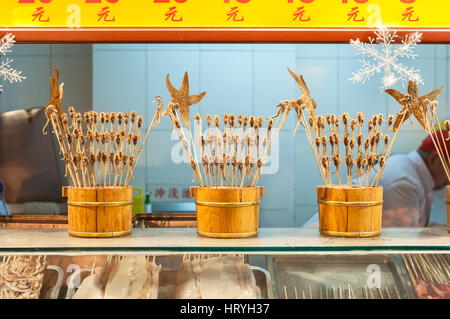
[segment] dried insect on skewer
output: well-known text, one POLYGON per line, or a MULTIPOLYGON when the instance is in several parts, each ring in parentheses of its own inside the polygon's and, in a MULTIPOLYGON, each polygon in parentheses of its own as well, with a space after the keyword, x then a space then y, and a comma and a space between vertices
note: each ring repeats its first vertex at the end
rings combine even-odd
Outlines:
POLYGON ((70 124, 69 128, 75 128, 76 118, 75 120, 75 115, 76 113, 74 107, 69 107, 68 110, 69 116, 71 120, 71 124, 70 124))
POLYGON ((129 113, 125 113, 123 114, 124 122, 124 127, 123 132, 124 130, 125 134, 128 134, 131 129, 131 125, 129 126, 130 119, 130 115, 129 113))
POLYGON ((136 111, 132 111, 131 113, 130 111, 130 121, 131 123, 129 133, 134 133, 135 131, 135 127, 137 114, 136 111))
POLYGON ((101 179, 101 174, 102 164, 101 166, 102 159, 102 155, 101 151, 97 151, 96 156, 97 165, 98 179, 99 186, 102 186, 101 179))
POLYGON ((330 165, 330 161, 328 156, 323 156, 321 160, 322 166, 324 169, 326 182, 327 184, 331 184, 332 183, 331 178, 330 165))
POLYGON ((140 131, 143 123, 143 118, 142 116, 138 116, 137 119, 137 135, 139 139, 141 139, 141 135, 140 131))
POLYGON ((133 145, 132 149, 137 152, 139 151, 136 147, 138 143, 139 139, 139 136, 138 135, 134 135, 132 138, 132 145, 133 145))
POLYGON ((114 159, 115 154, 114 152, 110 152, 108 159, 109 164, 107 165, 110 167, 108 177, 108 186, 111 186, 111 177, 114 173, 115 172, 114 159))
POLYGON ((114 186, 118 185, 117 184, 117 180, 120 174, 120 166, 121 162, 122 162, 120 157, 119 154, 115 154, 114 159, 115 172, 114 182, 114 186))
POLYGON ((127 168, 126 173, 125 180, 129 180, 130 178, 134 178, 133 173, 132 167, 133 169, 135 162, 133 154, 128 157, 128 170, 127 168))
POLYGON ((94 187, 98 185, 97 184, 95 170, 96 156, 92 153, 90 153, 89 160, 89 165, 91 173, 90 174, 92 178, 94 187))
POLYGON ((107 178, 106 179, 107 174, 108 164, 108 155, 104 150, 101 155, 101 157, 103 164, 103 186, 106 186, 106 182, 107 178))
POLYGON ((333 162, 336 168, 336 172, 338 180, 339 185, 341 185, 340 169, 341 159, 339 154, 337 154, 333 156, 333 162))
MULTIPOLYGON (((202 164, 206 180, 206 185, 209 186, 210 184, 208 182, 209 171, 208 164, 208 155, 204 154, 202 158, 202 164)), ((204 139, 203 140, 204 142, 204 139)))

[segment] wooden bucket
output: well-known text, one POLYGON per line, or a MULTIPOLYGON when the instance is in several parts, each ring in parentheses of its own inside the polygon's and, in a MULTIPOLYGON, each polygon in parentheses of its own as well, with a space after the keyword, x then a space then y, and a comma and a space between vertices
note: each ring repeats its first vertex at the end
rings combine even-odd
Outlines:
POLYGON ((257 236, 259 228, 259 213, 260 197, 264 195, 264 187, 191 187, 190 191, 191 197, 195 197, 197 216, 197 231, 199 235, 208 237, 231 238, 239 238, 257 236))
POLYGON ((130 234, 132 230, 132 200, 133 190, 131 186, 126 187, 105 187, 87 188, 63 187, 63 197, 68 197, 68 231, 70 235, 80 237, 116 237, 130 234))
POLYGON ((447 202, 446 200, 447 206, 447 229, 450 234, 450 186, 448 186, 446 187, 447 197, 447 202))
POLYGON ((370 237, 379 235, 381 233, 382 219, 383 187, 354 187, 346 185, 344 186, 323 186, 317 186, 317 192, 319 216, 319 230, 321 234, 342 237, 370 237))

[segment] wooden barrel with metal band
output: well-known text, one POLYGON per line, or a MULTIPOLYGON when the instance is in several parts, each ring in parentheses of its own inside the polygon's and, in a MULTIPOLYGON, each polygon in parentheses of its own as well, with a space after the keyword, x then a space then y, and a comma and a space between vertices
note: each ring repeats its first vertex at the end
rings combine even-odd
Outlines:
POLYGON ((130 234, 132 230, 132 186, 126 187, 105 187, 87 188, 63 187, 63 197, 68 197, 68 230, 70 235, 80 237, 116 237, 130 234))
POLYGON ((233 238, 251 237, 258 235, 259 225, 259 215, 260 197, 264 195, 264 187, 191 187, 191 197, 195 197, 197 216, 197 231, 199 235, 208 237, 233 238))
POLYGON ((383 191, 383 187, 356 187, 345 185, 337 186, 329 186, 323 185, 317 187, 317 192, 319 215, 319 230, 321 234, 332 236, 345 237, 370 237, 379 235, 381 233, 382 219, 383 191))

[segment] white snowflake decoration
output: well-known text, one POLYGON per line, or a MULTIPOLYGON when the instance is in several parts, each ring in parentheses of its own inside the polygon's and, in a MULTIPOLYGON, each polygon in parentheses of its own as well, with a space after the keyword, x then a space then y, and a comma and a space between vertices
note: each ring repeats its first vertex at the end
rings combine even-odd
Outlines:
POLYGON ((407 34, 400 44, 394 44, 397 37, 396 31, 390 32, 385 25, 378 23, 377 30, 373 32, 376 36, 376 40, 369 37, 369 43, 362 43, 359 39, 349 41, 352 46, 362 58, 360 60, 362 67, 356 72, 352 72, 353 76, 349 80, 354 83, 361 82, 363 83, 376 73, 384 71, 381 89, 387 88, 395 84, 400 80, 403 86, 410 80, 416 81, 421 84, 424 84, 422 77, 420 75, 420 70, 404 66, 399 60, 400 58, 413 59, 418 56, 412 52, 422 39, 422 34, 418 32, 409 35, 407 34), (373 59, 373 61, 365 59, 365 57, 373 59))
MULTIPOLYGON (((6 60, 2 60, 0 64, 0 78, 3 78, 3 80, 7 80, 11 83, 18 82, 22 82, 26 77, 22 75, 22 71, 14 70, 10 65, 14 60, 6 57, 6 60)), ((8 32, 0 41, 0 55, 4 56, 11 51, 12 46, 15 44, 15 40, 14 35, 8 32)), ((0 92, 2 91, 2 87, 0 84, 0 92)))

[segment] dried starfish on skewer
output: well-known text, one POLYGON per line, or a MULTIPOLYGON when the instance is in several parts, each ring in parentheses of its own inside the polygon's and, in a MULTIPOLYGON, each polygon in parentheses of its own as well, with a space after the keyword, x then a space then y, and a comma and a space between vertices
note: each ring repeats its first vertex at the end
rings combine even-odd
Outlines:
POLYGON ((393 129, 394 131, 405 121, 410 117, 411 113, 415 116, 419 123, 425 130, 429 130, 426 119, 427 105, 434 101, 443 91, 444 87, 440 88, 422 96, 419 96, 419 91, 417 82, 413 81, 409 81, 408 86, 407 92, 408 93, 404 94, 394 89, 388 89, 384 91, 396 99, 398 103, 402 105, 403 107, 398 113, 397 117, 396 117, 393 129))

